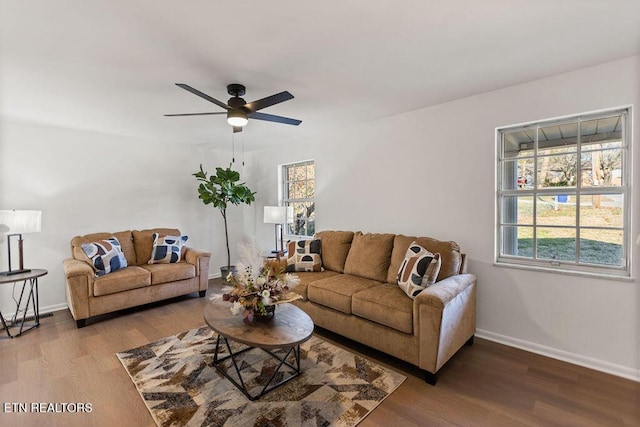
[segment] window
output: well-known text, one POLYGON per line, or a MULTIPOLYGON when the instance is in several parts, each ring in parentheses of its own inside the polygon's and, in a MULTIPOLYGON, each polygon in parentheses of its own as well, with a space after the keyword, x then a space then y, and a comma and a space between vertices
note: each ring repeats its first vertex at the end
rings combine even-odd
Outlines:
POLYGON ((630 276, 630 172, 628 164, 630 160, 630 133, 628 126, 629 108, 497 129, 498 160, 497 165, 497 202, 496 263, 575 272, 624 276, 630 276))
POLYGON ((304 162, 290 164, 282 166, 282 185, 283 205, 293 207, 294 215, 294 219, 293 223, 287 225, 286 234, 294 236, 313 236, 315 232, 315 205, 314 201, 315 187, 315 178, 314 161, 306 161, 304 162))

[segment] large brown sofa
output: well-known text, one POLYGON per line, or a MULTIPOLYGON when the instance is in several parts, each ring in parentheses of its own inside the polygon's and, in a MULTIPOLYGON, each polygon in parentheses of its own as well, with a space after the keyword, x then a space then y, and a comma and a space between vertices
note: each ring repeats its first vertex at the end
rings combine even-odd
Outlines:
POLYGON ((191 293, 198 292, 200 297, 204 297, 207 289, 210 254, 187 247, 183 247, 180 262, 163 264, 149 264, 152 254, 154 233, 164 236, 180 236, 179 229, 157 228, 146 230, 122 231, 114 233, 96 233, 74 237, 71 241, 72 258, 64 259, 64 270, 66 278, 66 297, 68 306, 79 328, 84 327, 88 318, 123 309, 191 293), (127 262, 127 267, 97 277, 89 259, 80 245, 107 239, 113 236, 117 237, 127 262))
POLYGON ((302 282, 293 290, 304 297, 293 303, 310 315, 316 325, 339 334, 413 364, 424 370, 426 382, 436 384, 438 371, 465 343, 472 344, 476 326, 476 276, 466 273, 466 258, 456 243, 392 234, 365 234, 346 231, 323 231, 316 234, 321 242, 321 255, 324 271, 312 272, 296 272, 302 282), (414 241, 434 254, 440 253, 441 267, 436 283, 428 287, 412 299, 396 284, 397 273, 409 246, 414 241))

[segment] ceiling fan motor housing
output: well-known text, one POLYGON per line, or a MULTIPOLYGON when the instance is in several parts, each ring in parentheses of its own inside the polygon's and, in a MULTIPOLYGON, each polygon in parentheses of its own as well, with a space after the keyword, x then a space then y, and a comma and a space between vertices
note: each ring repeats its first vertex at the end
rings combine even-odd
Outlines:
POLYGON ((246 103, 244 99, 239 97, 233 97, 228 100, 228 106, 232 109, 237 109, 244 106, 246 103))
POLYGON ((245 86, 240 84, 229 84, 227 87, 228 94, 233 96, 228 101, 228 106, 233 109, 237 109, 245 105, 246 101, 240 97, 245 94, 246 90, 245 86))

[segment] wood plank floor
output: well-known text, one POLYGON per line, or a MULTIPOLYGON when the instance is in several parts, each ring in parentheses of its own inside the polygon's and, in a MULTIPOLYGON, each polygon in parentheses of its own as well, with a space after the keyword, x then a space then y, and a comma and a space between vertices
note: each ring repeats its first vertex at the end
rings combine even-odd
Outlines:
MULTIPOLYGON (((438 384, 434 387, 425 384, 417 368, 320 329, 318 336, 403 373, 408 379, 362 422, 363 426, 640 426, 640 383, 616 377, 480 339, 471 347, 464 347, 440 372, 438 384)), ((208 298, 184 297, 104 316, 79 331, 67 310, 55 312, 53 317, 41 319, 41 326, 16 339, 0 338, 0 426, 154 426, 154 422, 115 354, 204 324, 202 313, 208 298), (20 413, 11 403, 51 403, 56 404, 91 403, 91 413, 20 413)), ((219 286, 212 281, 208 295, 219 290, 219 286)))

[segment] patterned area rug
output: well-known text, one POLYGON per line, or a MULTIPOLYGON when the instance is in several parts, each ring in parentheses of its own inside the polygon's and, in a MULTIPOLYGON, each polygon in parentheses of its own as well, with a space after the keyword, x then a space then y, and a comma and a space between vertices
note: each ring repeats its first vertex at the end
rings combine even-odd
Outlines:
MULTIPOLYGON (((162 426, 355 426, 403 382, 406 377, 324 341, 315 336, 301 346, 300 359, 303 374, 268 393, 258 400, 251 401, 212 366, 217 335, 207 325, 117 354, 135 385, 156 423, 162 426)), ((279 362, 260 349, 253 349, 242 353, 240 364, 243 378, 252 393, 267 382, 279 362)), ((230 362, 228 375, 237 376, 230 362)), ((236 345, 231 347, 234 353, 244 346, 236 345)))

